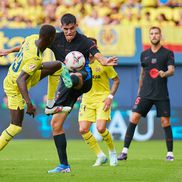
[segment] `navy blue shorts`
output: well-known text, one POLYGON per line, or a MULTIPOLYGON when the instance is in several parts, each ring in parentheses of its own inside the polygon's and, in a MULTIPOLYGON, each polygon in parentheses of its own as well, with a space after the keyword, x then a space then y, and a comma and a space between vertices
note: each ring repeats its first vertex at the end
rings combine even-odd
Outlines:
POLYGON ((153 105, 155 105, 157 113, 157 117, 170 117, 170 101, 169 99, 165 100, 154 100, 143 98, 142 98, 138 96, 135 101, 135 105, 134 103, 132 110, 134 112, 136 112, 140 114, 144 117, 146 117, 147 113, 149 112, 153 105))
POLYGON ((79 97, 84 93, 88 92, 91 89, 92 85, 92 78, 88 79, 83 81, 83 85, 81 89, 67 88, 64 84, 62 80, 59 90, 58 91, 58 92, 56 100, 55 105, 60 106, 60 105, 63 106, 68 106, 73 107, 76 102, 78 98, 79 97))

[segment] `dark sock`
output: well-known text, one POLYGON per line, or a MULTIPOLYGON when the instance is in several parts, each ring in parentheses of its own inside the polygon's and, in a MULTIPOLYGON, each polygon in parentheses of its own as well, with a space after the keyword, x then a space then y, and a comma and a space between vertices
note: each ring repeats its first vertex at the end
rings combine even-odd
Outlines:
POLYGON ((173 150, 173 138, 171 126, 168 126, 163 128, 165 133, 166 144, 168 152, 172 152, 173 150))
POLYGON ((134 132, 137 125, 138 124, 134 124, 130 122, 127 129, 125 136, 124 143, 124 147, 129 148, 131 141, 133 138, 134 132))
POLYGON ((61 164, 68 165, 67 156, 66 150, 67 144, 65 135, 64 133, 59 135, 54 136, 54 140, 57 150, 59 158, 61 164))

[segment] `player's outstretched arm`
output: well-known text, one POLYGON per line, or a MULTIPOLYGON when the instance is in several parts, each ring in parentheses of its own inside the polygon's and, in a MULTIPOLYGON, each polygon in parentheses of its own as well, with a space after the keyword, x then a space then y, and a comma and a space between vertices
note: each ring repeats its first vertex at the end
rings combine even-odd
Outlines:
POLYGON ((116 57, 110 57, 108 58, 104 57, 101 53, 97 53, 94 55, 94 59, 95 58, 104 66, 112 66, 117 65, 118 58, 116 57))
POLYGON ((26 80, 30 77, 30 75, 23 71, 22 70, 19 76, 16 81, 21 94, 26 103, 27 107, 27 109, 26 113, 33 116, 34 117, 36 113, 36 110, 35 105, 34 107, 29 96, 28 91, 26 80))
POLYGON ((20 50, 21 46, 17 46, 9 49, 4 49, 0 50, 0 58, 2 56, 6 56, 11 53, 16 52, 18 52, 20 50))

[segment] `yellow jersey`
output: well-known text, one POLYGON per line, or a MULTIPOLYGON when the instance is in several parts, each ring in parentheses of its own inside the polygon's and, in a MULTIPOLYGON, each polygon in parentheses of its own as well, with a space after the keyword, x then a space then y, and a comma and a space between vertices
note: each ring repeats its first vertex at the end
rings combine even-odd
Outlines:
POLYGON ((42 58, 42 54, 36 45, 35 42, 39 37, 40 36, 35 34, 27 37, 26 36, 24 43, 23 43, 19 52, 15 58, 14 62, 11 65, 8 72, 7 76, 12 82, 12 83, 16 84, 16 81, 21 72, 22 71, 23 71, 30 75, 30 77, 27 81, 27 85, 28 89, 32 86, 31 83, 32 76, 33 76, 35 72, 41 68, 42 63, 43 59, 42 58))
POLYGON ((116 77, 117 76, 117 72, 114 70, 113 66, 102 66, 99 62, 95 60, 92 64, 89 64, 92 70, 92 87, 90 91, 84 94, 83 95, 82 99, 82 103, 86 103, 99 102, 103 101, 110 93, 110 79, 112 79, 116 77))

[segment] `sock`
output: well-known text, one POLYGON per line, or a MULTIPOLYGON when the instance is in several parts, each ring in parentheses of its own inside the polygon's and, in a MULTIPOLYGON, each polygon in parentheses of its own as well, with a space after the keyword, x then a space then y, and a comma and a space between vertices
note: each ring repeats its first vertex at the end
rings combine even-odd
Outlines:
POLYGON ((133 138, 134 132, 137 125, 130 122, 127 129, 125 136, 124 142, 124 146, 125 148, 129 148, 131 141, 133 138))
POLYGON ((82 136, 86 143, 90 146, 91 150, 95 151, 94 152, 97 156, 98 157, 105 155, 102 151, 98 144, 97 140, 95 138, 91 132, 90 131, 86 133, 82 135, 82 136))
POLYGON ((115 149, 111 135, 108 130, 107 128, 103 133, 100 133, 100 134, 105 142, 110 152, 115 152, 115 149))
POLYGON ((168 152, 172 152, 173 150, 173 139, 171 126, 168 126, 163 128, 164 129, 166 142, 167 150, 168 152))
POLYGON ((47 94, 47 98, 48 100, 52 100, 55 99, 55 95, 58 85, 60 81, 60 75, 61 69, 57 71, 52 75, 48 76, 48 85, 47 94))
POLYGON ((10 124, 8 128, 3 131, 0 137, 0 150, 2 150, 15 135, 21 132, 22 128, 22 127, 12 124, 10 124))
POLYGON ((66 150, 67 144, 66 137, 64 133, 59 135, 54 136, 54 140, 57 150, 59 158, 61 164, 68 165, 67 154, 66 150))
POLYGON ((123 153, 127 154, 128 152, 128 148, 124 147, 122 151, 122 153, 123 153))
POLYGON ((167 152, 167 156, 171 156, 174 157, 173 152, 167 152))

